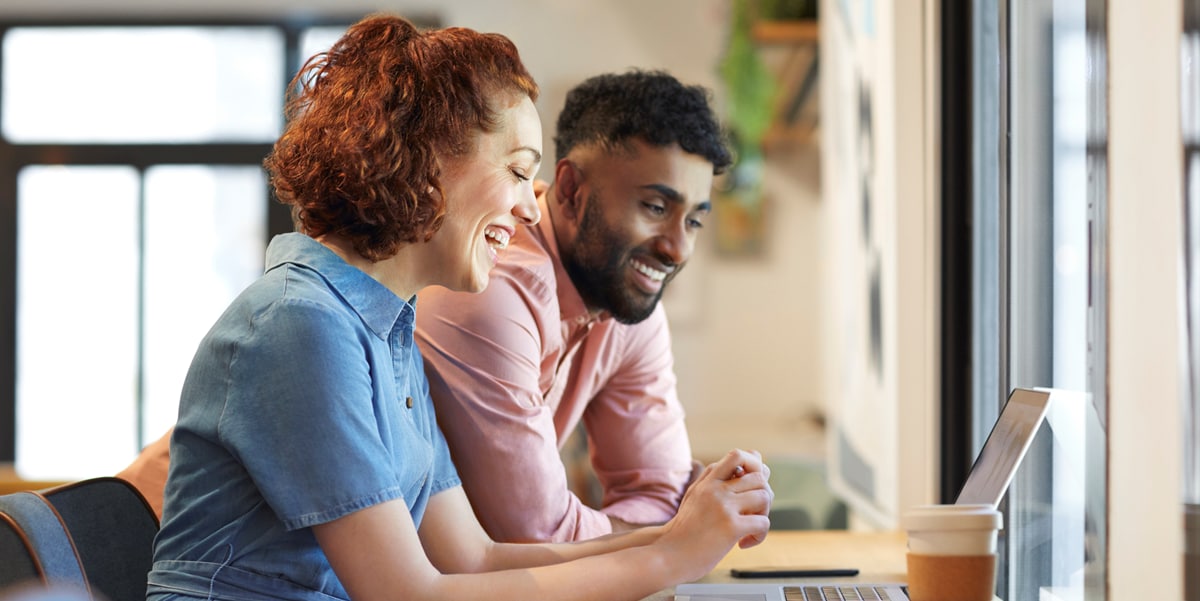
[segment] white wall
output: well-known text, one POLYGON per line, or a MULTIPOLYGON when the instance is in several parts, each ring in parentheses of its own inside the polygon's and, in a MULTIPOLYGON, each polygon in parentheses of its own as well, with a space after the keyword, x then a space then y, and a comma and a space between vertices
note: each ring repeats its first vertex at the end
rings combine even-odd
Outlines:
POLYGON ((1118 601, 1134 599, 1182 599, 1181 392, 1180 335, 1185 331, 1180 319, 1180 262, 1182 223, 1182 146, 1180 130, 1180 40, 1182 7, 1180 1, 1109 0, 1109 205, 1110 209, 1109 356, 1109 598, 1118 601))
MULTIPOLYGON (((819 233, 816 215, 820 206, 815 153, 809 152, 774 162, 767 177, 769 205, 766 251, 758 258, 730 260, 704 247, 678 280, 667 308, 674 318, 680 393, 688 410, 697 454, 706 457, 734 446, 761 448, 770 455, 820 453, 819 433, 804 428, 803 416, 822 410, 818 295, 819 233)), ((379 10, 440 16, 442 23, 502 33, 513 39, 543 91, 538 105, 543 117, 546 154, 551 157, 553 125, 567 89, 590 75, 634 67, 667 69, 685 82, 705 85, 720 94, 716 66, 723 51, 729 4, 726 0, 401 0, 370 2, 355 0, 197 0, 169 2, 158 0, 7 0, 0 4, 0 19, 22 17, 141 16, 252 16, 324 13, 357 15, 379 10)), ((711 243, 712 231, 702 233, 711 243)))
POLYGON ((901 508, 935 501, 936 461, 937 204, 933 182, 936 123, 934 93, 936 45, 934 2, 921 0, 877 4, 868 12, 861 3, 822 2, 823 111, 824 256, 824 293, 825 394, 830 403, 829 451, 832 483, 870 527, 894 527, 901 508), (873 335, 870 324, 872 285, 878 286, 878 325, 873 335), (854 468, 861 458, 871 472, 854 468))

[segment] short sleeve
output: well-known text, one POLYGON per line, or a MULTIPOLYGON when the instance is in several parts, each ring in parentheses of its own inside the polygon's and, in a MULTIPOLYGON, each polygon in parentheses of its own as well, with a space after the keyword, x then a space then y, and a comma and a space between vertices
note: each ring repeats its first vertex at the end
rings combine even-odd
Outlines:
MULTIPOLYGON (((354 313, 307 300, 286 299, 274 302, 253 318, 250 329, 238 344, 229 367, 232 384, 218 427, 219 438, 244 466, 262 495, 288 530, 326 522, 365 507, 404 496, 401 481, 389 462, 379 460, 389 455, 381 431, 381 421, 387 414, 386 408, 377 406, 368 356, 374 351, 370 332, 357 323, 354 313)), ((415 463, 429 464, 414 456, 415 463)))

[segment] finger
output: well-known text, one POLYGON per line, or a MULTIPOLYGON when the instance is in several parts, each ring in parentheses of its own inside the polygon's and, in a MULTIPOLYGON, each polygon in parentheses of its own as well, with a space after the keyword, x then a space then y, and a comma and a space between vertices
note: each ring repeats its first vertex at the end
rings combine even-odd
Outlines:
POLYGON ((740 514, 750 514, 755 513, 762 514, 766 514, 769 510, 774 498, 774 494, 768 485, 733 493, 729 498, 740 514))
POLYGON ((702 468, 698 475, 697 475, 685 486, 681 500, 681 504, 689 498, 698 487, 697 485, 703 481, 709 479, 714 467, 710 465, 702 468))
POLYGON ((732 477, 740 477, 746 473, 753 472, 761 472, 765 466, 762 462, 761 455, 756 451, 748 451, 739 449, 735 449, 731 451, 720 461, 715 466, 719 469, 729 463, 727 462, 734 462, 733 473, 726 473, 722 472, 720 476, 723 480, 732 477))
POLYGON ((763 534, 750 535, 743 538, 738 542, 738 547, 742 549, 746 549, 757 545, 763 542, 766 537, 766 533, 761 533, 763 534))
POLYGON ((739 540, 738 544, 739 548, 746 548, 754 546, 764 541, 768 534, 770 527, 770 520, 766 516, 758 515, 744 516, 739 525, 745 528, 744 534, 739 540))
POLYGON ((768 515, 773 501, 774 493, 768 488, 750 491, 742 494, 741 507, 743 514, 749 514, 768 515))
POLYGON ((713 472, 715 470, 716 464, 710 464, 703 467, 699 472, 692 480, 693 485, 696 481, 697 482, 710 476, 713 472))
POLYGON ((742 465, 748 471, 768 471, 767 464, 762 462, 762 453, 751 449, 748 451, 742 451, 745 460, 742 465))
POLYGON ((731 451, 715 463, 709 466, 716 477, 722 480, 728 480, 734 477, 738 477, 748 471, 746 465, 753 462, 753 456, 743 451, 735 449, 731 451), (740 472, 737 470, 741 468, 740 472))
POLYGON ((769 470, 763 461, 760 452, 753 450, 738 450, 737 452, 741 458, 740 464, 743 468, 745 472, 761 472, 769 470))
POLYGON ((756 489, 769 488, 769 481, 763 473, 759 472, 749 472, 739 477, 729 480, 726 485, 729 490, 736 493, 740 493, 756 489))

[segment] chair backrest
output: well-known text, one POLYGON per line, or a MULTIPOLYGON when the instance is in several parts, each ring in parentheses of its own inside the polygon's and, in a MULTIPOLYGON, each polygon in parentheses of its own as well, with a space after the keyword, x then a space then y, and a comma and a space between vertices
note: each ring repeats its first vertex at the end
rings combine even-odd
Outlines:
POLYGON ((21 492, 0 496, 0 587, 32 581, 49 585, 74 587, 109 601, 144 601, 146 593, 147 576, 151 564, 153 541, 159 525, 153 510, 133 486, 119 478, 103 477, 76 482, 39 491, 21 492))

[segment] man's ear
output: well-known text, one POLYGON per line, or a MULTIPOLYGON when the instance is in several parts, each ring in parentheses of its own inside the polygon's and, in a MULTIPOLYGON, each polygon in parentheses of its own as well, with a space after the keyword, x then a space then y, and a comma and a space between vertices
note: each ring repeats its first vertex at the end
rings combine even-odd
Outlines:
POLYGON ((575 220, 581 212, 583 200, 581 196, 582 174, 577 165, 569 159, 563 158, 555 164, 555 181, 556 193, 553 201, 560 205, 564 216, 571 220, 575 220))

